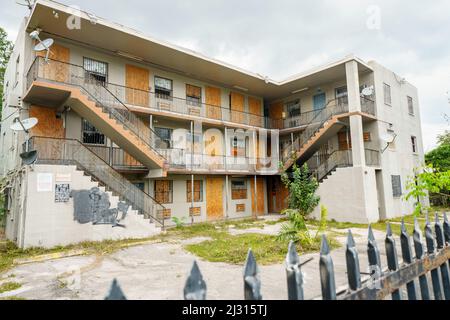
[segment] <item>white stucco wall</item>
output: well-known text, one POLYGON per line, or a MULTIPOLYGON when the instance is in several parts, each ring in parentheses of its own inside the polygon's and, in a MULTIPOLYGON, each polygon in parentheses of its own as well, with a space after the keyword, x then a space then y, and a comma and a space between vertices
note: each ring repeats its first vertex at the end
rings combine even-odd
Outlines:
MULTIPOLYGON (((143 238, 152 236, 161 230, 130 208, 125 219, 119 222, 126 228, 116 227, 109 225, 93 225, 92 223, 82 224, 74 220, 74 208, 73 197, 67 203, 55 203, 55 183, 69 183, 71 190, 87 190, 99 186, 81 171, 77 171, 74 166, 36 165, 32 168, 28 168, 26 183, 27 194, 26 209, 20 220, 18 243, 20 247, 51 247, 78 243, 84 241, 99 241, 109 239, 143 238), (43 173, 50 174, 52 178, 51 185, 51 191, 38 192, 38 175, 43 173)), ((108 192, 112 208, 116 208, 119 199, 108 192)))

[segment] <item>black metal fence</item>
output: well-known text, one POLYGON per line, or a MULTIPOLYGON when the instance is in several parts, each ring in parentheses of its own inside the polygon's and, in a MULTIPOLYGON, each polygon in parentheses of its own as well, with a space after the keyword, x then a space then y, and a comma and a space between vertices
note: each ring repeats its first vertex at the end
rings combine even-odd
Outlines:
MULTIPOLYGON (((433 226, 427 216, 425 230, 425 242, 423 239, 419 224, 416 218, 412 240, 406 229, 404 221, 402 221, 400 238, 401 252, 403 263, 399 264, 396 246, 390 224, 388 224, 385 241, 385 247, 388 266, 383 270, 380 257, 380 253, 371 227, 369 225, 367 251, 370 272, 370 276, 363 281, 358 255, 352 234, 349 229, 346 247, 346 260, 348 283, 348 289, 337 293, 336 286, 334 268, 329 246, 325 234, 322 238, 319 266, 322 294, 322 300, 382 300, 391 298, 395 300, 403 300, 403 288, 406 286, 407 300, 450 300, 449 262, 450 258, 450 226, 446 213, 442 224, 437 213, 433 226), (412 247, 414 247, 415 255, 413 255, 412 247), (431 287, 428 279, 431 278, 431 287)), ((304 300, 304 277, 301 269, 304 264, 308 263, 311 259, 302 263, 296 251, 295 243, 290 242, 286 259, 287 295, 288 300, 304 300)), ((244 300, 262 300, 259 272, 256 260, 251 250, 249 250, 243 273, 244 293, 244 300)), ((189 300, 207 300, 207 287, 197 263, 194 262, 184 288, 184 299, 189 300)), ((114 280, 106 300, 122 300, 126 298, 117 281, 114 280)))

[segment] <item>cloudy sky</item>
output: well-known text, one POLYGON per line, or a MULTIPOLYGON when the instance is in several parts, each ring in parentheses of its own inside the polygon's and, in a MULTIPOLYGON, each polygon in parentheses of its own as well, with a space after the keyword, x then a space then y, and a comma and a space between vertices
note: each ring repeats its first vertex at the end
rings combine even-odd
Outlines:
MULTIPOLYGON (((450 88, 450 0, 435 0, 431 4, 421 1, 406 1, 324 0, 320 1, 280 0, 265 1, 255 0, 168 0, 161 1, 141 0, 112 1, 108 0, 60 0, 59 2, 80 7, 99 16, 139 30, 155 38, 171 42, 243 68, 280 80, 310 68, 352 53, 365 60, 376 60, 405 78, 418 87, 421 107, 422 125, 426 151, 434 147, 436 135, 450 128, 444 114, 450 114, 447 92, 450 88)), ((6 29, 11 39, 15 38, 20 20, 29 10, 16 4, 14 0, 2 0, 4 10, 0 17, 0 26, 6 29)))

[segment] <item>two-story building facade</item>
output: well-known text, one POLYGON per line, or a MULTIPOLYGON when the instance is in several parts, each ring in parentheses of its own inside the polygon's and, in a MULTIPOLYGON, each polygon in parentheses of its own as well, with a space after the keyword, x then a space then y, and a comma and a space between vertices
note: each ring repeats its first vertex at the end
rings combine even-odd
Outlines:
POLYGON ((372 222, 411 212, 414 202, 402 199, 408 178, 424 159, 417 89, 377 63, 364 61, 351 56, 279 82, 209 58, 195 52, 153 39, 125 27, 51 1, 38 0, 21 27, 5 77, 5 84, 1 133, 1 166, 7 210, 7 236, 21 246, 50 246, 89 240, 148 236, 179 220, 186 223, 257 216, 281 212, 287 205, 287 192, 280 180, 280 171, 291 169, 294 163, 309 165, 311 172, 320 182, 319 193, 331 219, 354 222, 372 222), (41 41, 29 36, 32 31, 38 31, 40 39, 54 39, 47 59, 45 50, 34 46, 41 41), (27 118, 35 118, 39 121, 27 132, 10 126, 27 118))

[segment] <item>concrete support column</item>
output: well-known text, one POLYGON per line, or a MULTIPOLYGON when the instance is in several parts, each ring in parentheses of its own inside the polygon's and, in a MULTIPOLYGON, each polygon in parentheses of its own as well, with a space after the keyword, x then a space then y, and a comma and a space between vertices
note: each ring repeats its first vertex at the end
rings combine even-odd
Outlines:
POLYGON ((352 148, 351 151, 352 151, 353 167, 363 167, 366 165, 365 160, 365 151, 363 137, 363 132, 362 117, 359 115, 354 115, 349 117, 350 127, 350 132, 352 148))
POLYGON ((361 103, 359 87, 360 87, 359 80, 358 65, 356 61, 352 60, 352 61, 347 62, 345 66, 346 70, 346 77, 348 97, 349 107, 349 112, 361 112, 361 103))
MULTIPOLYGON (((350 116, 349 123, 350 121, 350 133, 352 144, 352 149, 353 165, 356 167, 361 167, 365 166, 365 154, 363 136, 363 132, 362 117, 359 115, 350 116)), ((346 69, 346 75, 348 98, 349 108, 349 112, 361 112, 361 103, 359 87, 360 87, 359 80, 358 66, 357 61, 353 60, 346 63, 345 67, 346 69)))

